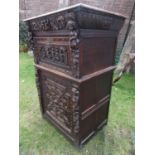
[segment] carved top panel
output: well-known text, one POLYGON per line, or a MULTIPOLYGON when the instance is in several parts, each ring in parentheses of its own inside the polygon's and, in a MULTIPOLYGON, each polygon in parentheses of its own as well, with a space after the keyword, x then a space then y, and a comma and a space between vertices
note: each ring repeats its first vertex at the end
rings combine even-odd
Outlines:
POLYGON ((82 39, 81 38, 81 29, 86 30, 92 29, 95 30, 106 30, 106 32, 110 31, 114 32, 114 31, 118 33, 118 31, 121 27, 125 18, 123 18, 110 13, 104 12, 91 8, 85 7, 80 5, 69 9, 65 9, 51 14, 47 14, 36 18, 30 19, 27 21, 29 26, 29 47, 34 51, 34 55, 35 63, 38 64, 40 63, 40 60, 45 63, 49 64, 53 67, 57 66, 65 70, 62 72, 68 73, 72 76, 79 79, 81 77, 80 68, 81 63, 83 58, 80 52, 82 39), (35 38, 39 38, 36 42, 35 38), (43 46, 40 48, 40 44, 43 46))

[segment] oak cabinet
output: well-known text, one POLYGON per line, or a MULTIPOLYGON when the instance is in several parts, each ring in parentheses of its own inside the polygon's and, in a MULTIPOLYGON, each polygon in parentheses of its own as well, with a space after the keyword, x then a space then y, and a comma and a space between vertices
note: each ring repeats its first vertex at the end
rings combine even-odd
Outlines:
POLYGON ((115 69, 114 60, 118 33, 124 22, 124 17, 116 14, 82 4, 76 5, 25 20, 29 29, 29 46, 34 52, 34 58, 36 74, 36 82, 39 96, 42 115, 57 128, 74 144, 78 146, 83 144, 107 123, 111 92, 113 70, 115 69))

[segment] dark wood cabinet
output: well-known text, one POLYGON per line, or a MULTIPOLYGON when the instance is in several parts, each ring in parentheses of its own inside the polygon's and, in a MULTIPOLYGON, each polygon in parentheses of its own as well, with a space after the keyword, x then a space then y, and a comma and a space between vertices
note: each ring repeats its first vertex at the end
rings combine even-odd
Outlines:
POLYGON ((117 38, 119 31, 122 26, 124 21, 124 17, 119 15, 81 4, 80 4, 32 18, 26 19, 29 31, 29 46, 34 52, 34 58, 36 73, 36 81, 40 102, 41 109, 43 117, 47 119, 61 131, 70 140, 76 145, 79 146, 83 144, 93 135, 107 123, 111 91, 113 71, 115 68, 114 61, 117 38))

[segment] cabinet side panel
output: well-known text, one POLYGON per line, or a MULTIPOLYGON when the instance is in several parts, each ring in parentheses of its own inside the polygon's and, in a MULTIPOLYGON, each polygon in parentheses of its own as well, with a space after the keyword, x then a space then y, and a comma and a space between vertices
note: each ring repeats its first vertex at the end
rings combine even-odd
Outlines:
POLYGON ((101 69, 103 69, 111 66, 114 65, 114 59, 116 42, 116 38, 114 37, 95 37, 83 38, 83 36, 80 40, 80 60, 80 68, 81 74, 82 76, 88 74, 92 73, 101 69))
POLYGON ((81 143, 84 143, 90 137, 97 132, 98 128, 99 129, 107 123, 109 106, 110 105, 111 87, 113 72, 112 70, 101 75, 95 77, 89 80, 82 83, 80 87, 80 111, 81 115, 80 120, 80 137, 81 143))
POLYGON ((81 84, 80 89, 80 106, 81 112, 83 112, 88 109, 95 104, 96 104, 100 102, 105 99, 109 98, 110 96, 110 94, 112 78, 113 71, 110 71, 108 72, 98 76, 93 77, 93 78, 86 81, 81 84))

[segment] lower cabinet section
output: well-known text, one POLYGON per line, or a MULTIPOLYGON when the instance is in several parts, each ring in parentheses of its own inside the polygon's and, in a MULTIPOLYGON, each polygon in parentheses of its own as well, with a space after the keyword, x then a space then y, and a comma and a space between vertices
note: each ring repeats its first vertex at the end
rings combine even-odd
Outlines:
POLYGON ((41 110, 44 118, 50 122, 64 134, 71 142, 77 146, 84 144, 90 137, 96 133, 98 129, 102 128, 106 124, 108 117, 108 113, 110 97, 110 91, 112 76, 112 72, 110 71, 105 73, 101 75, 95 76, 92 78, 80 82, 73 79, 70 79, 65 77, 43 69, 36 68, 36 80, 40 102, 41 110))

